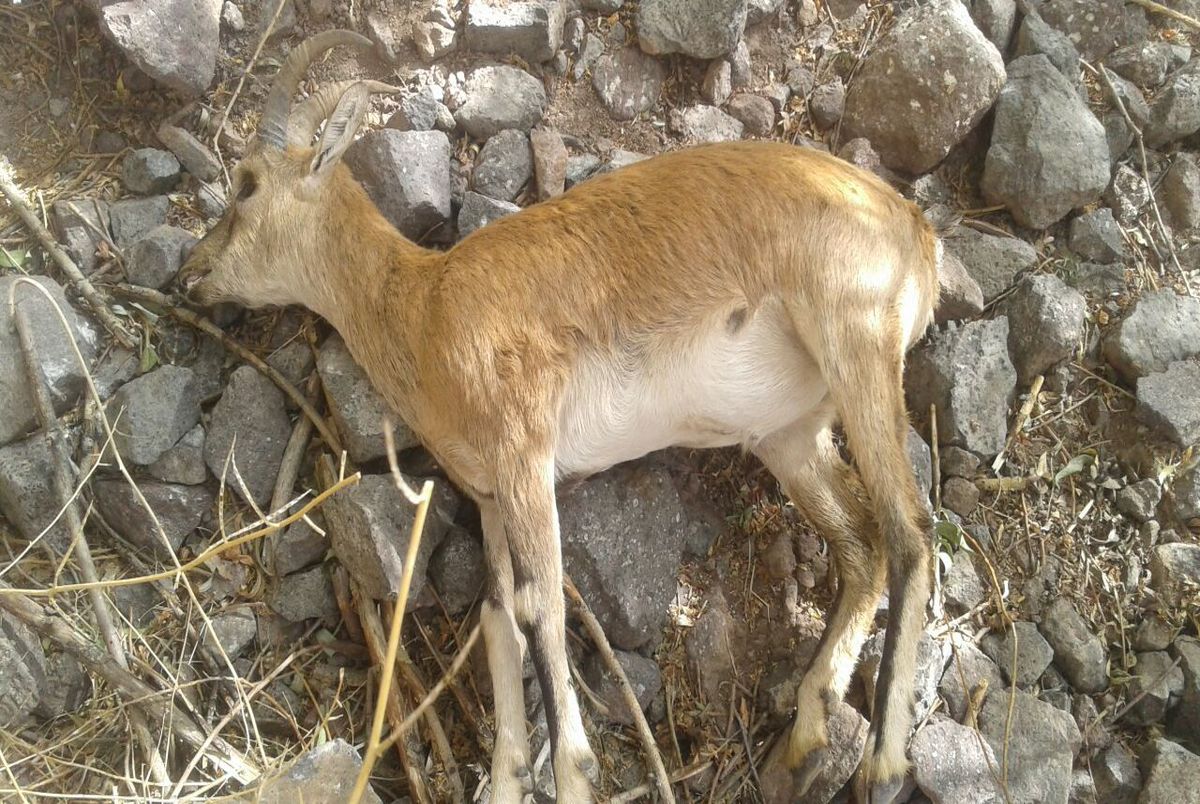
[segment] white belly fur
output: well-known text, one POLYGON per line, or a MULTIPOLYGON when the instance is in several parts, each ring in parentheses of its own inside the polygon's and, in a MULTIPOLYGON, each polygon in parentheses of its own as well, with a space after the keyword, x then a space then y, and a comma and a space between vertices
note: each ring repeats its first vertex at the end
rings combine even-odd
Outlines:
POLYGON ((766 304, 740 329, 733 333, 715 319, 709 331, 673 352, 644 356, 635 367, 621 365, 619 357, 586 355, 565 394, 561 410, 556 466, 558 477, 588 475, 669 446, 716 447, 740 444, 752 446, 768 434, 787 426, 818 406, 827 394, 826 385, 810 355, 795 340, 790 322, 779 304, 766 304))

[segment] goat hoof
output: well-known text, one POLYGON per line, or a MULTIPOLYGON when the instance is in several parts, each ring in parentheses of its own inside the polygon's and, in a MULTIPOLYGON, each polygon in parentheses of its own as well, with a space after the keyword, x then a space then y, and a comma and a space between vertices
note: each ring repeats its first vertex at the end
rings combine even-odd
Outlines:
POLYGON ((589 781, 592 785, 597 785, 600 780, 599 764, 594 756, 589 753, 578 760, 577 764, 579 769, 589 781))
POLYGON ((828 764, 829 754, 829 747, 820 747, 808 752, 800 763, 793 771, 794 789, 797 796, 804 797, 825 771, 828 764))
POLYGON ((854 797, 858 804, 891 804, 897 798, 905 784, 906 774, 902 773, 881 779, 874 778, 871 770, 864 764, 857 770, 853 783, 854 797))

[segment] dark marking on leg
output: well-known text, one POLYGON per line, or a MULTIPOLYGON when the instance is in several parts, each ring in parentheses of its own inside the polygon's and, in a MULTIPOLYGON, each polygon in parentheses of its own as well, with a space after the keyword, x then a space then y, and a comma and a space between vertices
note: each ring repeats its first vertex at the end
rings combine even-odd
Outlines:
POLYGON ((560 714, 551 679, 550 668, 551 660, 544 639, 540 638, 540 624, 536 621, 523 627, 530 644, 531 658, 542 692, 542 700, 545 710, 548 733, 553 758, 558 749, 560 714))

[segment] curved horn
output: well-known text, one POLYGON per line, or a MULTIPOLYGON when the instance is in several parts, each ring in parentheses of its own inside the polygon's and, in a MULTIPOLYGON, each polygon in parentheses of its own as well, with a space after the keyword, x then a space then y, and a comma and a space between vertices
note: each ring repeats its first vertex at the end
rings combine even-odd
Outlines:
POLYGON ((287 143, 294 146, 307 147, 321 122, 327 118, 344 92, 357 83, 363 83, 371 94, 393 94, 401 92, 401 88, 377 81, 351 79, 331 83, 322 87, 292 110, 287 120, 287 143))
POLYGON ((317 34, 305 40, 292 50, 279 70, 271 87, 258 128, 258 138, 263 144, 280 150, 286 146, 287 118, 292 98, 299 83, 313 59, 334 47, 342 44, 353 45, 361 49, 371 47, 370 39, 348 30, 336 29, 317 34))

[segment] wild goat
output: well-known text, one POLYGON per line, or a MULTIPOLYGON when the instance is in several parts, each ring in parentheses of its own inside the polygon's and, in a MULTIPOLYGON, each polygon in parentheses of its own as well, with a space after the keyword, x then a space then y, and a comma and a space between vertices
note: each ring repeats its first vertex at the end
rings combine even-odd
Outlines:
POLYGON ((481 616, 495 696, 497 734, 491 771, 494 802, 518 802, 532 787, 520 667, 528 639, 545 703, 559 801, 590 802, 597 768, 569 679, 555 481, 587 475, 662 448, 740 445, 757 454, 833 548, 839 590, 816 655, 800 687, 787 755, 792 766, 820 761, 829 711, 845 693, 886 577, 891 603, 871 731, 855 784, 861 799, 888 788, 906 773, 916 648, 930 591, 928 522, 906 454, 907 417, 901 380, 905 352, 929 325, 939 290, 940 241, 919 210, 875 176, 817 150, 761 141, 710 145, 667 153, 587 181, 557 197, 493 222, 444 252, 418 247, 392 228, 339 159, 351 143, 376 85, 348 82, 325 87, 288 115, 291 99, 312 58, 339 44, 368 45, 349 31, 328 31, 293 49, 270 90, 255 145, 233 172, 233 203, 187 260, 180 279, 196 304, 233 300, 247 306, 302 304, 333 323, 372 382, 454 480, 480 507, 489 579, 481 616), (858 471, 842 461, 831 436, 840 418, 858 471), (310 143, 322 119, 326 126, 315 150, 310 143))

